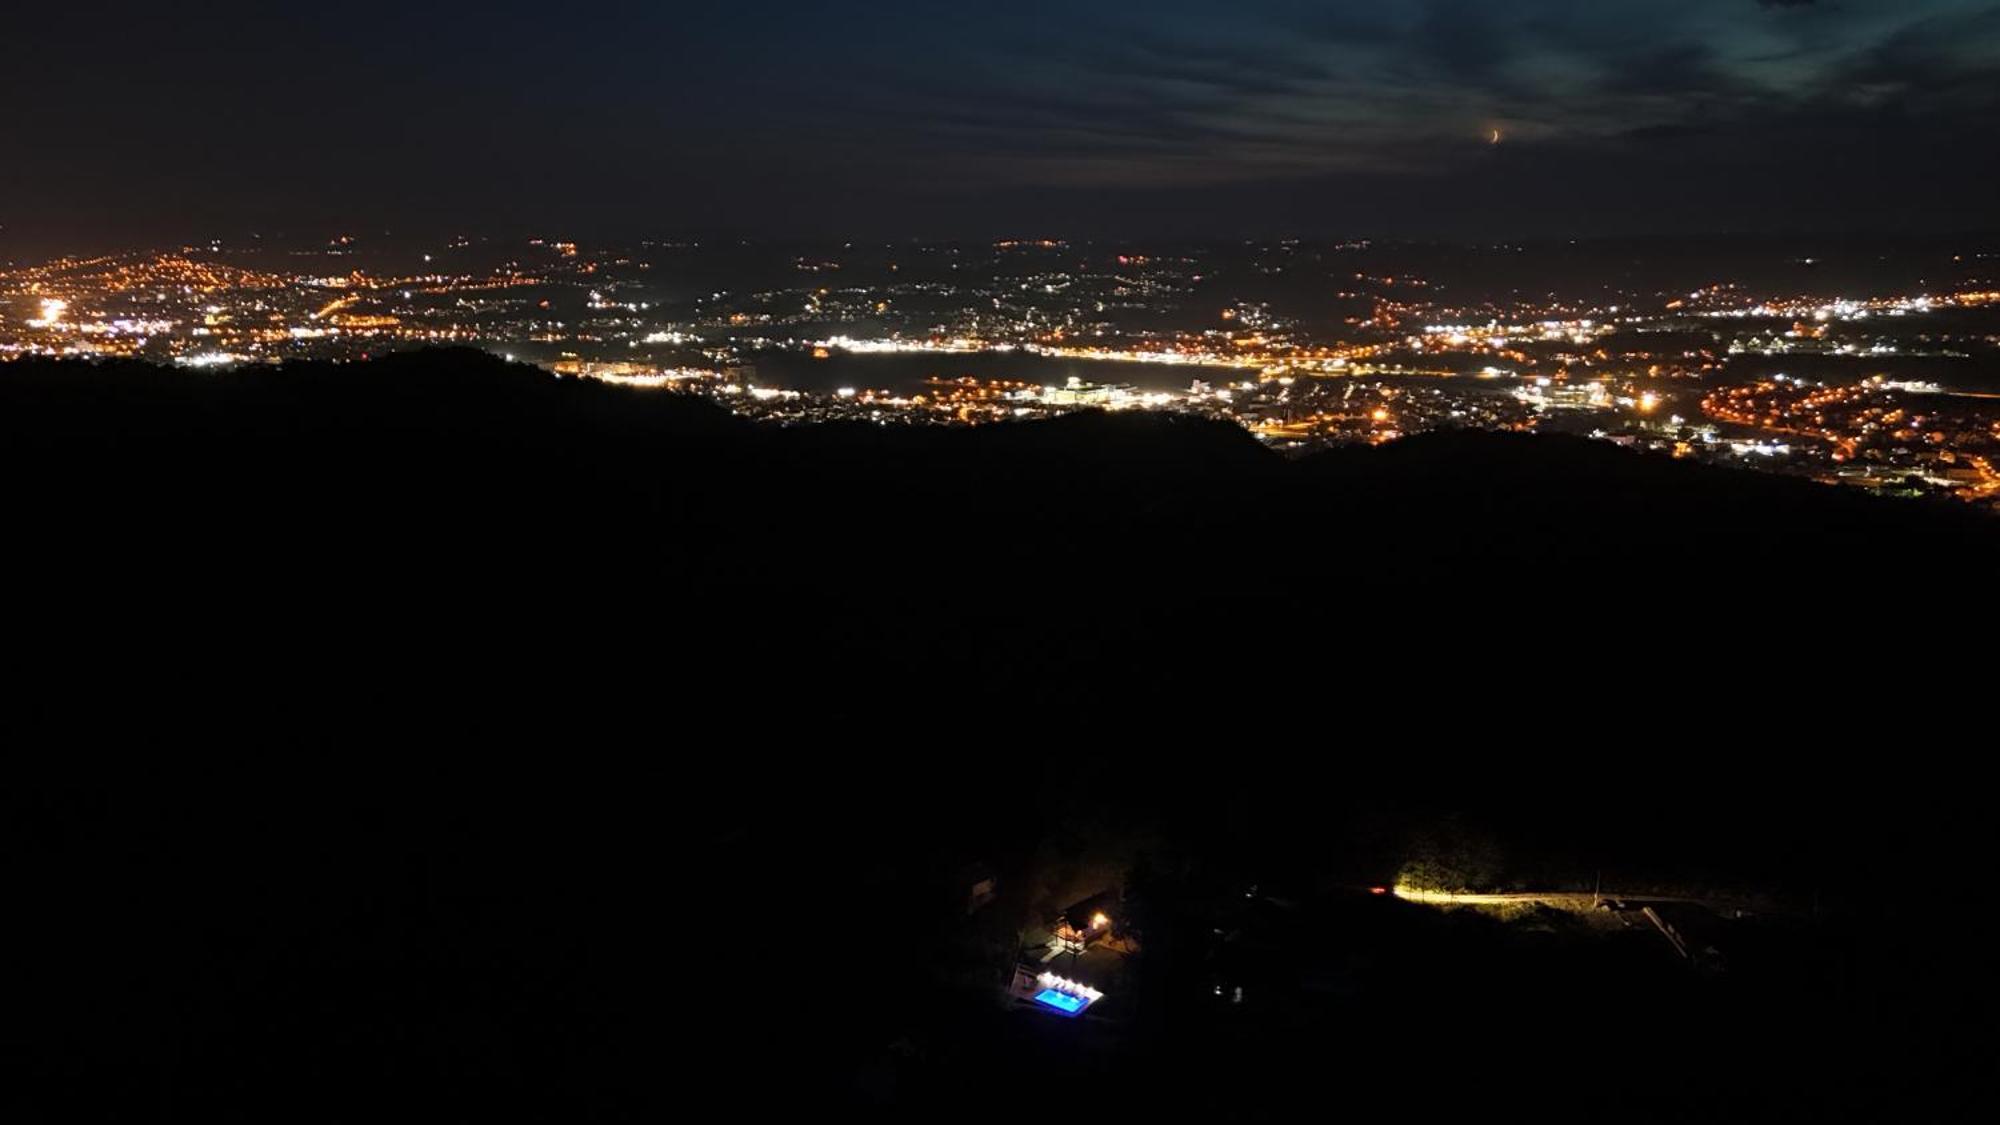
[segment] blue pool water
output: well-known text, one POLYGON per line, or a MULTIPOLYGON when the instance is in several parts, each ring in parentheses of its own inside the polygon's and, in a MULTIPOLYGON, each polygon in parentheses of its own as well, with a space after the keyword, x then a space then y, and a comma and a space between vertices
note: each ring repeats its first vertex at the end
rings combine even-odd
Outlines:
POLYGON ((1033 998, 1037 1002, 1055 1009, 1066 1015, 1075 1015, 1088 1003, 1079 997, 1051 989, 1045 989, 1033 998))

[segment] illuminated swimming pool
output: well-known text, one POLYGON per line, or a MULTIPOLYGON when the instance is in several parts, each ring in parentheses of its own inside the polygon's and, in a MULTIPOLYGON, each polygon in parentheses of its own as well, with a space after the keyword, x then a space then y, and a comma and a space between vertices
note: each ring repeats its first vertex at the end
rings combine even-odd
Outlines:
POLYGON ((1088 1003, 1084 998, 1059 991, 1053 988, 1046 988, 1033 997, 1035 1001, 1069 1016, 1073 1016, 1080 1012, 1088 1003))

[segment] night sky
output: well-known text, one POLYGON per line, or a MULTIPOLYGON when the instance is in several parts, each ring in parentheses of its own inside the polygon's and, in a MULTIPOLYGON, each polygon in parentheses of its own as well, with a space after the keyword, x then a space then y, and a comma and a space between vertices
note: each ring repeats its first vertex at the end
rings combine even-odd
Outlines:
POLYGON ((357 0, 339 5, 59 3, 10 14, 0 133, 0 238, 14 246, 335 231, 653 236, 700 232, 826 236, 1094 236, 1307 234, 1474 238, 1782 229, 1883 231, 1991 229, 2000 167, 2000 5, 1977 0, 1239 0, 1056 0, 804 2, 526 4, 357 0))

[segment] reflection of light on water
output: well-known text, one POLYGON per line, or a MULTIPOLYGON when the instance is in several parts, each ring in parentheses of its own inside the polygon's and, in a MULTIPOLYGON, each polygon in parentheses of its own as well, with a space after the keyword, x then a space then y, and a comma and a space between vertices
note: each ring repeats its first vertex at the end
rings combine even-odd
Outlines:
POLYGON ((1045 989, 1034 997, 1035 1001, 1072 1015, 1080 1010, 1087 1004, 1083 999, 1051 989, 1045 989))
POLYGON ((1100 991, 1078 982, 1057 976, 1053 973, 1043 972, 1037 977, 1037 982, 1043 989, 1032 998, 1037 1002, 1067 1015, 1075 1015, 1103 996, 1100 991))

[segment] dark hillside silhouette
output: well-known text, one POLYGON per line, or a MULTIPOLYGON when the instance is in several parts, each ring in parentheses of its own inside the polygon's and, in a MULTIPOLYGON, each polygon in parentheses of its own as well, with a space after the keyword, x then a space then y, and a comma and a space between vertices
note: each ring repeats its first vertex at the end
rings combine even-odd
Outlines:
MULTIPOLYGON (((1418 1084, 1441 1112, 1506 1115, 1480 1084, 1546 1081, 1549 1051, 1587 1062, 1624 1116, 1838 1107, 1845 1085, 1796 1094, 1809 1060, 1834 1057, 1858 1083, 1921 1072, 1927 1120, 1959 1113, 1978 1041, 1954 1034, 1982 978, 1957 972, 1973 929, 1908 929, 1906 905, 1949 901, 1991 855, 1958 753, 1977 753, 1999 527, 1975 513, 1682 464, 1577 440, 1448 433, 1286 462, 1234 427, 1151 415, 1091 415, 975 430, 756 428, 700 400, 555 379, 471 352, 433 352, 364 363, 197 375, 136 365, 0 366, 0 476, 9 546, 7 723, 28 755, 7 790, 5 872, 25 942, 0 1041, 39 1080, 0 1091, 0 1115, 12 1119, 348 1120, 374 1113, 545 1120, 654 1118, 693 1104, 859 1108, 889 1058, 908 1107, 1018 1117, 1010 1097, 968 1106, 964 1090, 1032 1073, 1055 1098, 1111 1097, 1140 1111, 1252 1112, 1335 1067, 1342 1099, 1385 1113, 1418 1084), (922 991, 940 947, 883 927, 925 898, 900 889, 949 853, 997 864, 1005 897, 1037 840, 1145 838, 1175 862, 1147 881, 1155 948, 1168 951, 1224 878, 1388 879, 1433 810, 1469 811, 1529 874, 1590 869, 1767 888, 1851 922, 1814 945, 1766 1005, 1800 1047, 1777 1071, 1757 1064, 1753 1023, 1717 1037, 1679 979, 1510 950, 1520 931, 1412 914, 1325 922, 1378 971, 1355 1007, 1227 1040, 1188 1017, 1152 1024, 1118 1050, 1078 1053, 1034 1027, 983 1023, 986 992, 922 991), (1683 1050, 1735 1052, 1688 1086, 1683 1050), (1641 1022, 1643 1052, 1601 1034, 1603 1020, 1641 1022)), ((1163 952, 1152 988, 1171 1005, 1206 969, 1163 952)), ((1348 969, 1295 971, 1336 990, 1348 969)))
POLYGON ((339 636, 390 662, 421 650, 397 640, 422 635, 456 666, 520 648, 627 669, 612 647, 641 639, 655 661, 773 676, 892 684, 950 670, 977 671, 977 684, 1068 698, 1065 675, 1088 675, 1097 689, 1173 693, 1172 680, 1219 670, 1246 653, 1281 671, 1409 658, 1465 660, 1519 643, 1521 621, 1546 621, 1536 639, 1648 660, 1814 642, 1798 656, 1881 662, 1863 642, 1936 622, 1947 635, 1985 609, 2000 525, 1953 506, 1887 501, 1789 479, 1694 466, 1573 439, 1448 432, 1288 463, 1230 425, 1152 415, 1090 415, 979 430, 756 427, 698 399, 552 378, 478 353, 441 350, 344 367, 311 364, 200 375, 135 365, 15 364, 0 372, 0 468, 27 589, 23 636, 95 651, 248 632, 305 664, 337 659, 339 636), (154 616, 179 623, 159 631, 123 628, 154 616))

